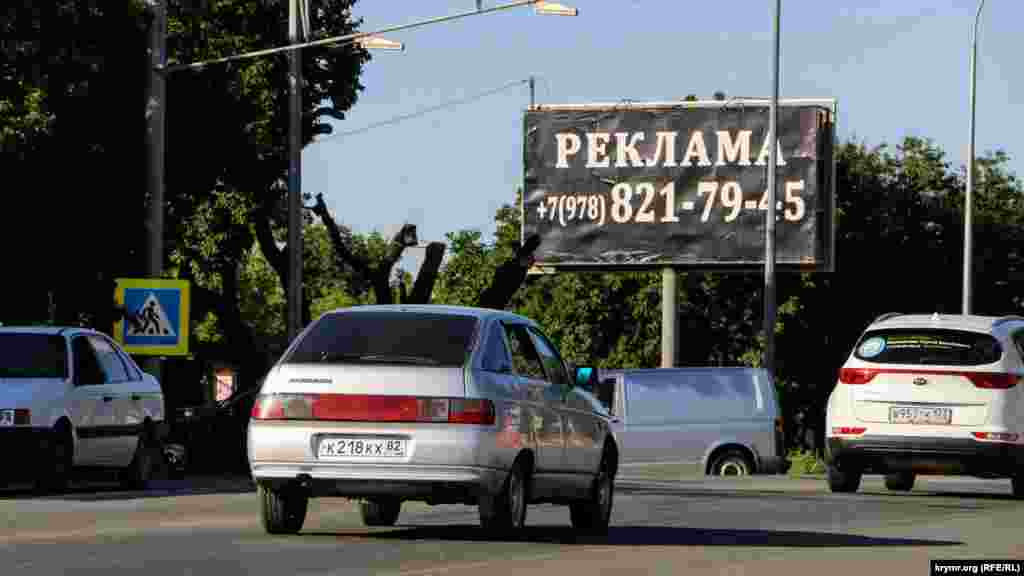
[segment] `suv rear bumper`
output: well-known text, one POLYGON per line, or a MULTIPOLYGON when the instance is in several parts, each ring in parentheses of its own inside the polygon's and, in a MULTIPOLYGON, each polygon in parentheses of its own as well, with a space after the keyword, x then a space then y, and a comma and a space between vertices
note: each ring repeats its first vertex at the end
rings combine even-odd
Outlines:
POLYGON ((948 438, 885 436, 876 436, 854 438, 828 437, 826 443, 825 460, 827 464, 854 465, 868 471, 879 473, 902 471, 942 474, 992 474, 1009 476, 1024 468, 1024 445, 978 441, 968 438, 948 438))

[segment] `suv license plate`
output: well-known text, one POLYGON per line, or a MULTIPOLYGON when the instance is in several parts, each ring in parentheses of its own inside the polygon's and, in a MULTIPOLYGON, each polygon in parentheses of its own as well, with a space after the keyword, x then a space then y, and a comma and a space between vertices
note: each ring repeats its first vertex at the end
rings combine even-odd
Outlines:
POLYGON ((952 409, 945 407, 905 406, 891 407, 889 417, 890 423, 899 424, 950 424, 952 419, 952 409))
POLYGON ((318 445, 318 457, 326 459, 337 458, 347 459, 358 458, 403 458, 407 455, 408 439, 360 437, 329 437, 321 439, 318 445))

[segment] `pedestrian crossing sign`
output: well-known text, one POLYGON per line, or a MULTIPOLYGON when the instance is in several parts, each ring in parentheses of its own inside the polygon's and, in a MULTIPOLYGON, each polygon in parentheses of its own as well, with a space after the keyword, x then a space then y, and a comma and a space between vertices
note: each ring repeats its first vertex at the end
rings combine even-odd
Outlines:
POLYGON ((125 309, 125 316, 114 325, 115 338, 128 353, 141 355, 172 356, 188 355, 189 331, 189 282, 185 280, 161 279, 117 279, 116 302, 125 309))

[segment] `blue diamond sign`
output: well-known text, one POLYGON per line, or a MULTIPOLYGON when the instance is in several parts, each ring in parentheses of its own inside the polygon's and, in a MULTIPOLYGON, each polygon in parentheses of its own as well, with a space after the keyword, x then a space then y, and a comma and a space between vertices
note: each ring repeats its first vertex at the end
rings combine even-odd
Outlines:
POLYGON ((184 280, 158 279, 117 279, 116 302, 125 308, 126 318, 114 324, 115 338, 128 353, 142 355, 173 356, 188 355, 189 329, 189 282, 184 280))

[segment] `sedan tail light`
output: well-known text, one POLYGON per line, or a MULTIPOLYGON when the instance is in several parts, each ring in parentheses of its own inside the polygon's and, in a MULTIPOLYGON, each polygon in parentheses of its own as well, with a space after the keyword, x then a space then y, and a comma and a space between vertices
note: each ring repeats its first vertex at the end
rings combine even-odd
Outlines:
POLYGON ((832 427, 832 435, 863 435, 866 431, 866 427, 832 427))
POLYGON ((258 396, 251 412, 253 420, 306 420, 374 422, 428 422, 491 425, 495 423, 496 408, 491 400, 374 395, 311 394, 273 394, 258 396))
POLYGON ((972 434, 976 439, 983 440, 1003 442, 1016 442, 1020 435, 1016 433, 1000 432, 972 432, 972 434))

